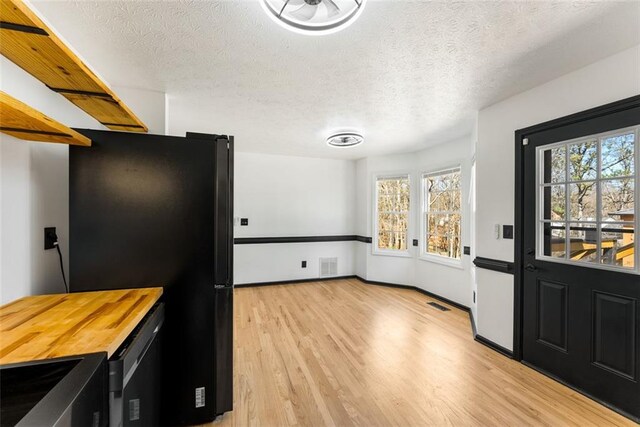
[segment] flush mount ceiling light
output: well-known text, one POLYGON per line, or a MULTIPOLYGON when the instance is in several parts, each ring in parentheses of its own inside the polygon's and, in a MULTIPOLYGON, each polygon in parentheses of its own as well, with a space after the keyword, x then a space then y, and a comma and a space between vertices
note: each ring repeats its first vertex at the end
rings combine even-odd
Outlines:
POLYGON ((327 138, 327 144, 334 147, 350 147, 355 146, 360 144, 364 141, 364 137, 360 134, 350 132, 344 133, 335 134, 327 138))
POLYGON ((364 8, 366 0, 261 0, 261 3, 269 16, 279 24, 290 30, 298 33, 316 35, 334 33, 347 27, 359 16, 364 8))

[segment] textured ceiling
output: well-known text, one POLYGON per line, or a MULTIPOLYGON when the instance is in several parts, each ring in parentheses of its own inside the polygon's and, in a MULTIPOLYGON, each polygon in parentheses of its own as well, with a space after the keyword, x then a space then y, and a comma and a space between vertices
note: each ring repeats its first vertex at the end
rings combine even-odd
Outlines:
POLYGON ((640 43, 640 2, 471 1, 467 2, 370 0, 358 21, 340 33, 317 37, 295 34, 275 24, 265 13, 257 1, 31 1, 44 17, 110 84, 166 91, 169 97, 169 133, 179 135, 191 131, 235 134, 238 150, 322 157, 351 158, 415 150, 471 133, 476 110, 640 43), (325 146, 324 137, 339 129, 361 130, 367 138, 363 146, 341 150, 325 146))

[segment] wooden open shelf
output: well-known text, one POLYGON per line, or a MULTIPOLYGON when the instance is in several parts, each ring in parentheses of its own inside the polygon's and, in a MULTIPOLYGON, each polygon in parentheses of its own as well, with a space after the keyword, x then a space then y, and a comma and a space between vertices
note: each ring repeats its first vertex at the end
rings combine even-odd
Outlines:
POLYGON ((147 128, 104 82, 99 79, 37 16, 22 0, 0 0, 0 53, 44 83, 52 90, 59 93, 110 129, 143 132, 148 132, 147 128))
POLYGON ((60 123, 52 119, 38 111, 5 93, 0 91, 0 131, 20 139, 47 142, 54 142, 74 145, 91 146, 91 140, 83 135, 60 123))

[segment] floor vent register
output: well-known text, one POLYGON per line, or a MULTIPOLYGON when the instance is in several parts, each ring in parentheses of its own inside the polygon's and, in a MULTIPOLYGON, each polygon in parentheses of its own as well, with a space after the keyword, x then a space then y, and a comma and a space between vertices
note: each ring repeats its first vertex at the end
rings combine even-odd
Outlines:
POLYGON ((436 302, 428 302, 427 304, 441 311, 450 311, 450 309, 436 302))

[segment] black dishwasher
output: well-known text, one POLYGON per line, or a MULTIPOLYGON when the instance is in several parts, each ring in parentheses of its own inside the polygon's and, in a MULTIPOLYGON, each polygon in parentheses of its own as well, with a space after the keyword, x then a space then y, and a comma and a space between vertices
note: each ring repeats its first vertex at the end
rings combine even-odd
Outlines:
POLYGON ((111 427, 130 426, 158 426, 160 422, 161 384, 161 331, 164 320, 164 304, 159 303, 152 308, 116 352, 109 361, 109 423, 111 427))

